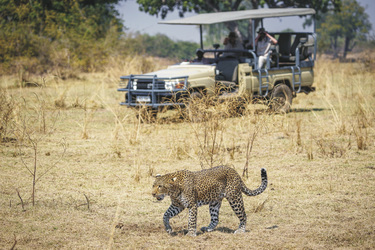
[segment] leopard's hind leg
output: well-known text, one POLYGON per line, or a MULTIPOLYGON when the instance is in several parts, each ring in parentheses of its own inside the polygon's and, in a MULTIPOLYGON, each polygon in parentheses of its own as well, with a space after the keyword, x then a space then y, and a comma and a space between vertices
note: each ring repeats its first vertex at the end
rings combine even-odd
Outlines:
POLYGON ((233 192, 229 194, 228 193, 227 199, 230 204, 231 207, 239 219, 241 221, 240 222, 238 229, 233 233, 244 233, 246 228, 246 221, 247 219, 243 201, 242 194, 241 192, 233 192))

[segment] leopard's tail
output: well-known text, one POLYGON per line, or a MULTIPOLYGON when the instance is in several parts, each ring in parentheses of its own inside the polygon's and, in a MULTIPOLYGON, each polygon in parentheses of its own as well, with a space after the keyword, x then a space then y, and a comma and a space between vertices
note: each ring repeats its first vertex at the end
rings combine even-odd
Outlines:
POLYGON ((248 189, 244 183, 243 184, 241 189, 243 193, 244 193, 249 196, 255 196, 260 194, 266 189, 268 182, 266 169, 262 168, 261 171, 261 184, 257 189, 253 190, 248 189))

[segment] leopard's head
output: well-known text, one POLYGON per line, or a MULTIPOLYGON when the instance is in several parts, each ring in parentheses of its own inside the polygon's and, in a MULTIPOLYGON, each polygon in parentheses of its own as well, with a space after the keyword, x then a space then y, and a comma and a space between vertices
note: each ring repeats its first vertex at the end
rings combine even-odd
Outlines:
POLYGON ((165 196, 170 194, 170 192, 173 187, 174 182, 176 181, 177 177, 173 177, 168 175, 160 176, 162 175, 156 175, 154 183, 152 189, 152 195, 159 201, 163 200, 165 196))

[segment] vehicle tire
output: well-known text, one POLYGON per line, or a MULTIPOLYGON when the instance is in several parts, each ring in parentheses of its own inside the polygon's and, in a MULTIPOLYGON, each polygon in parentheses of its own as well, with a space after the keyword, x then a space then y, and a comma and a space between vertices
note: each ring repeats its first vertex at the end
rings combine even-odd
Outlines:
POLYGON ((290 110, 292 103, 293 96, 292 93, 291 89, 285 84, 279 84, 273 88, 271 95, 270 104, 269 106, 271 110, 277 113, 288 113, 290 110))

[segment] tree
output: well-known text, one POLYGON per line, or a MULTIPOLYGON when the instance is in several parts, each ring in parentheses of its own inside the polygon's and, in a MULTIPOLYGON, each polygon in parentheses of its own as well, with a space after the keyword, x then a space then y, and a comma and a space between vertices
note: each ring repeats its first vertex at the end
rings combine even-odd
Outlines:
POLYGON ((326 12, 332 5, 335 9, 339 9, 341 0, 297 0, 293 1, 285 0, 217 0, 165 0, 161 1, 147 0, 137 0, 137 2, 140 6, 140 10, 150 14, 151 15, 160 15, 164 19, 168 13, 177 9, 182 18, 186 12, 206 13, 213 12, 232 11, 248 9, 257 9, 266 5, 270 8, 290 7, 307 8, 313 8, 318 12, 326 12))
POLYGON ((92 57, 93 52, 99 51, 103 54, 104 48, 97 48, 100 40, 104 40, 108 34, 115 34, 119 37, 122 31, 122 22, 119 17, 119 13, 116 11, 115 6, 120 0, 66 0, 62 1, 46 0, 0 0, 0 63, 10 69, 14 68, 14 61, 25 61, 33 57, 38 62, 33 64, 38 67, 51 65, 53 60, 52 56, 56 55, 56 63, 60 65, 64 63, 71 65, 73 61, 84 68, 89 68, 94 61, 92 57), (62 62, 62 54, 68 54, 66 62, 62 62), (114 28, 117 32, 113 32, 114 28))
POLYGON ((168 58, 178 59, 182 59, 186 60, 191 59, 191 52, 195 50, 198 46, 198 44, 193 42, 181 41, 174 41, 165 35, 161 34, 157 34, 153 36, 146 34, 137 34, 132 37, 128 37, 126 40, 126 49, 132 53, 141 54, 146 54, 150 56, 168 58))
MULTIPOLYGON (((17 146, 22 166, 26 169, 32 180, 31 195, 32 205, 35 206, 36 188, 39 181, 53 169, 57 167, 58 163, 62 160, 65 155, 67 149, 67 145, 64 138, 58 144, 62 147, 61 154, 55 162, 50 159, 47 160, 44 156, 50 156, 50 151, 42 153, 43 150, 51 150, 43 147, 43 143, 47 140, 48 135, 52 134, 55 129, 55 125, 59 117, 59 113, 57 112, 46 113, 46 101, 36 94, 35 95, 37 102, 35 106, 29 104, 25 101, 21 107, 22 112, 19 112, 17 115, 13 133, 16 138, 17 146)), ((23 202, 19 191, 17 190, 18 195, 21 201, 22 206, 24 210, 23 202)))
POLYGON ((330 11, 322 17, 321 23, 318 24, 318 33, 320 34, 319 45, 323 48, 329 47, 335 58, 337 58, 340 45, 339 43, 342 38, 344 43, 343 48, 343 58, 346 58, 347 53, 351 51, 355 46, 358 40, 365 40, 368 33, 371 28, 371 24, 368 16, 365 12, 365 8, 359 5, 359 3, 355 0, 343 0, 340 12, 335 13, 330 11))
MULTIPOLYGON (((164 19, 170 11, 178 10, 180 17, 183 17, 186 12, 207 13, 214 12, 233 11, 249 9, 256 9, 267 6, 270 8, 291 7, 297 7, 301 8, 304 7, 313 8, 319 13, 328 11, 330 6, 337 10, 340 6, 341 0, 297 0, 293 1, 287 0, 165 0, 161 1, 149 0, 137 0, 140 10, 153 15, 160 16, 164 19)), ((246 29, 249 35, 244 35, 244 32, 240 30, 238 24, 235 22, 229 22, 224 24, 230 31, 234 31, 242 38, 249 37, 252 33, 250 24, 246 29)))

